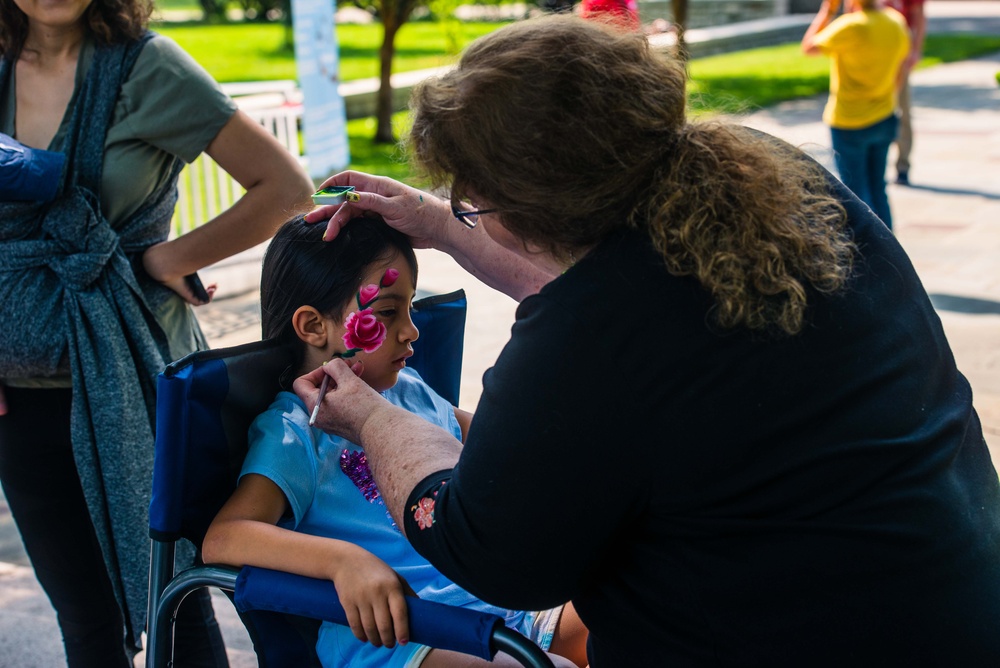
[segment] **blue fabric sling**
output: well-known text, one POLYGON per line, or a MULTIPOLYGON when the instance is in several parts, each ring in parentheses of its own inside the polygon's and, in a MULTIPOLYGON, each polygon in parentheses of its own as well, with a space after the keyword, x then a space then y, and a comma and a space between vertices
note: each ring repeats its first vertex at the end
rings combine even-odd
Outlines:
MULTIPOLYGON (((122 86, 152 32, 131 43, 97 47, 84 83, 74 94, 65 146, 66 160, 58 195, 53 202, 0 201, 0 378, 72 376, 72 445, 81 483, 118 602, 122 608, 132 649, 136 650, 145 625, 148 569, 147 511, 151 487, 155 410, 155 377, 168 360, 168 343, 151 310, 151 301, 163 300, 170 292, 147 277, 137 278, 129 257, 166 238, 177 195, 176 180, 183 163, 175 158, 168 181, 129 219, 114 229, 102 214, 99 198, 105 139, 122 86)), ((0 86, 11 86, 12 60, 0 60, 0 86)))

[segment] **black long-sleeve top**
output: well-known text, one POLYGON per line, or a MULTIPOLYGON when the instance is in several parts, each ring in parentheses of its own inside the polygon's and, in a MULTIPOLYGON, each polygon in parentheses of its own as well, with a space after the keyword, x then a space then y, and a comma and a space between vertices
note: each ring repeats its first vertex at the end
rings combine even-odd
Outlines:
POLYGON ((484 391, 457 468, 428 477, 415 489, 406 508, 434 498, 434 523, 422 530, 407 512, 406 533, 419 551, 458 584, 493 604, 531 610, 572 600, 591 632, 591 666, 1000 666, 1000 487, 974 410, 970 386, 957 369, 938 318, 907 257, 886 227, 832 177, 828 178, 844 203, 858 248, 853 278, 845 290, 830 297, 810 291, 806 326, 797 336, 781 338, 711 326, 711 298, 694 279, 671 276, 641 232, 623 232, 609 238, 569 271, 520 305, 509 343, 484 378, 484 391))

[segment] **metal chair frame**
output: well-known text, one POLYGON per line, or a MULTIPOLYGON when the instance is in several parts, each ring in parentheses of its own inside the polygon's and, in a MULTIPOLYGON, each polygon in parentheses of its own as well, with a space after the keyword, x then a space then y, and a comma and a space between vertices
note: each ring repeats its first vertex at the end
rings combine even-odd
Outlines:
MULTIPOLYGON (((157 447, 150 521, 151 541, 146 668, 163 668, 172 665, 173 629, 179 607, 187 595, 203 587, 215 587, 229 594, 249 631, 262 666, 301 666, 316 662, 314 647, 292 623, 286 628, 268 628, 278 612, 342 623, 347 622, 331 582, 249 567, 238 569, 216 565, 198 565, 175 573, 176 540, 183 537, 199 545, 210 520, 232 490, 246 449, 246 431, 252 418, 264 410, 278 391, 278 378, 292 361, 288 350, 274 342, 264 341, 235 347, 197 352, 169 365, 160 376, 157 403, 157 447), (204 460, 176 464, 167 450, 179 447, 202 452, 192 445, 177 446, 176 441, 188 438, 186 420, 203 420, 200 402, 211 404, 210 409, 230 411, 211 424, 200 425, 193 437, 208 443, 204 460), (193 485, 188 467, 192 465, 216 486, 219 476, 226 476, 230 485, 198 496, 201 511, 187 515, 187 489, 178 492, 178 488, 193 485), (272 636, 293 649, 290 655, 275 656, 268 644, 272 636), (203 370, 209 379, 223 378, 218 388, 198 376, 203 370), (272 596, 270 591, 279 580, 282 596, 272 596), (230 373, 239 379, 238 387, 230 387, 230 373), (294 591, 309 592, 309 596, 300 596, 294 591), (221 446, 216 438, 229 441, 221 446)), ((531 668, 549 668, 553 665, 543 651, 522 635, 505 627, 500 617, 409 598, 411 636, 415 642, 491 658, 498 650, 507 652, 531 668), (443 626, 434 622, 443 615, 449 621, 443 626)), ((454 404, 457 400, 465 306, 463 291, 415 301, 414 315, 421 330, 420 346, 411 361, 434 367, 431 346, 440 345, 452 355, 457 347, 458 365, 444 372, 436 368, 424 379, 454 404), (462 309, 459 320, 449 309, 462 309)))

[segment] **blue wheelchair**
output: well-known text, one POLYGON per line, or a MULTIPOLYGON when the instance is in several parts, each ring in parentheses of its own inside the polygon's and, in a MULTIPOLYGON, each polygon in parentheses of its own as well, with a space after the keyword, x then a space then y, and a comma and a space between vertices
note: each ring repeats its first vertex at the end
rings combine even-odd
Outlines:
MULTIPOLYGON (((247 431, 253 419, 267 408, 279 390, 278 378, 292 361, 288 349, 270 340, 228 348, 196 352, 168 366, 158 378, 156 445, 149 531, 151 540, 146 668, 165 668, 172 665, 173 625, 179 607, 185 596, 202 587, 214 587, 228 593, 253 642, 260 667, 277 668, 319 665, 314 645, 321 620, 348 624, 332 582, 253 567, 235 568, 201 564, 175 573, 176 542, 183 537, 199 547, 214 516, 232 493, 248 446, 247 431)), ((491 659, 501 650, 528 666, 552 668, 548 657, 530 640, 503 625, 502 617, 408 597, 412 642, 491 659)), ((423 298, 413 303, 413 320, 422 333, 408 362, 440 394, 457 406, 466 311, 464 291, 423 298)))

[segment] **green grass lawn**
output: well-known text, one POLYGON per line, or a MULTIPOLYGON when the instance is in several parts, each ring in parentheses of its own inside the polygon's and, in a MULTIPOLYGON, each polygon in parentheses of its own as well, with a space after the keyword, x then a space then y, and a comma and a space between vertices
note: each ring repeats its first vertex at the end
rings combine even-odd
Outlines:
MULTIPOLYGON (((807 57, 800 53, 799 45, 795 43, 697 59, 690 64, 691 82, 689 89, 692 111, 696 113, 744 113, 772 105, 778 102, 827 92, 829 85, 829 60, 824 57, 807 57)), ((959 61, 1000 50, 1000 36, 982 35, 929 35, 925 42, 924 56, 917 67, 922 68, 942 63, 959 61)))
MULTIPOLYGON (((828 60, 823 57, 810 58, 801 55, 796 43, 698 59, 691 62, 692 92, 696 109, 730 112, 767 106, 778 101, 825 92, 828 86, 828 60)), ((266 23, 237 23, 216 25, 160 23, 153 26, 157 31, 174 39, 220 82, 296 79, 294 53, 288 46, 285 26, 266 23)), ((491 22, 448 22, 447 27, 431 20, 407 23, 398 34, 394 71, 399 72, 436 67, 453 62, 457 56, 449 47, 452 29, 459 47, 506 24, 491 22)), ((378 50, 382 40, 382 30, 379 24, 343 24, 336 27, 340 51, 341 79, 345 81, 378 76, 378 50)), ((930 35, 927 39, 921 67, 960 60, 1000 50, 1000 36, 974 35, 930 35)))
MULTIPOLYGON (((154 30, 175 40, 219 82, 233 82, 296 79, 294 52, 287 45, 286 28, 282 25, 267 23, 197 24, 158 23, 153 25, 154 30)), ((456 31, 455 37, 460 49, 469 42, 500 27, 504 23, 486 22, 449 22, 447 27, 436 22, 421 21, 404 24, 397 35, 394 73, 447 65, 457 59, 457 52, 449 52, 450 29, 456 31)), ((378 54, 384 32, 380 24, 343 24, 336 27, 340 58, 340 73, 342 82, 379 76, 378 54)))
MULTIPOLYGON (((418 186, 422 185, 414 178, 401 145, 375 144, 372 140, 375 130, 375 118, 371 117, 347 121, 347 125, 350 153, 350 169, 391 177, 418 186)), ((409 129, 410 119, 408 112, 399 112, 393 115, 393 126, 397 137, 403 137, 409 129)))
POLYGON ((201 11, 201 7, 196 0, 155 0, 156 9, 179 10, 201 11))
MULTIPOLYGON (((795 43, 697 59, 691 61, 690 105, 693 113, 746 113, 785 100, 825 93, 829 89, 828 58, 803 56, 795 43)), ((287 46, 284 26, 264 23, 235 23, 219 25, 182 24, 159 24, 153 28, 177 41, 218 80, 223 82, 296 79, 294 55, 287 46)), ((456 30, 459 47, 505 24, 449 22, 448 27, 428 20, 405 24, 398 36, 394 72, 437 67, 454 61, 458 56, 449 49, 449 28, 456 30)), ((398 147, 373 145, 374 119, 359 119, 347 123, 353 168, 410 181, 410 170, 398 147)), ((380 24, 337 26, 342 81, 378 76, 378 50, 383 36, 380 24)), ((966 59, 1000 50, 1000 35, 930 35, 925 42, 925 55, 918 67, 966 59)), ((398 137, 404 133, 409 120, 404 112, 394 117, 398 137)))

